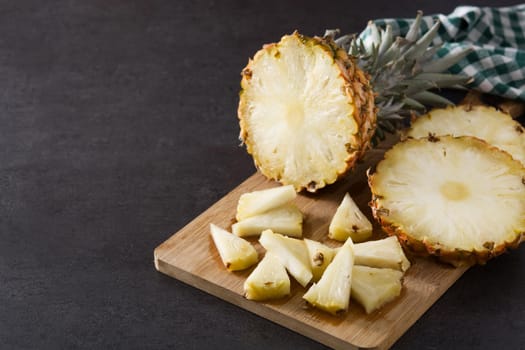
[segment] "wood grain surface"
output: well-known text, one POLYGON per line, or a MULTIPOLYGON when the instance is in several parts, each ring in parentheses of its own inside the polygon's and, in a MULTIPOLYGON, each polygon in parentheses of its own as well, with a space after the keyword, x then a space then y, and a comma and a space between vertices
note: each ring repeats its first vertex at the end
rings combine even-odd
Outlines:
MULTIPOLYGON (((388 349, 468 268, 454 268, 429 259, 409 256, 412 266, 404 277, 402 294, 399 298, 377 311, 367 315, 359 304, 352 301, 348 313, 338 317, 307 307, 302 297, 306 290, 293 281, 291 296, 282 300, 262 303, 247 300, 243 296, 243 282, 253 269, 232 273, 226 271, 214 246, 209 233, 210 222, 229 230, 234 221, 237 202, 242 193, 278 186, 273 182, 269 181, 259 174, 254 174, 228 194, 155 249, 154 254, 155 266, 157 270, 297 332, 335 349, 363 348, 370 349, 388 349)), ((317 240, 331 246, 337 246, 341 243, 330 240, 327 236, 329 222, 345 193, 349 193, 364 212, 371 220, 371 212, 367 204, 370 199, 370 193, 366 180, 366 170, 377 163, 393 142, 393 138, 368 153, 363 162, 345 179, 315 194, 300 194, 295 202, 305 215, 303 236, 317 240)), ((373 238, 381 238, 385 234, 375 225, 373 238)), ((260 254, 264 254, 264 250, 255 239, 250 239, 260 254)))

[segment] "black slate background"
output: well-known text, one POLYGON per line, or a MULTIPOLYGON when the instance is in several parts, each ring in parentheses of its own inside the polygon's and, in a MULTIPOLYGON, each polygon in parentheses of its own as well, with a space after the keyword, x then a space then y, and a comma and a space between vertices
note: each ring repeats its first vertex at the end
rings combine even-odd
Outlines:
MULTIPOLYGON (((323 349, 322 345, 154 271, 153 249, 254 172, 252 161, 238 145, 236 111, 239 75, 248 58, 264 43, 274 41, 297 28, 305 34, 322 34, 325 28, 339 27, 345 32, 356 32, 365 27, 367 19, 386 17, 412 17, 419 8, 428 13, 450 12, 460 1, 330 1, 119 1, 46 1, 0 1, 0 349, 290 349, 323 349)), ((395 344, 394 349, 525 349, 525 305, 524 296, 525 252, 523 247, 485 265, 470 270, 395 344)), ((474 5, 510 5, 514 1, 476 1, 474 5)))

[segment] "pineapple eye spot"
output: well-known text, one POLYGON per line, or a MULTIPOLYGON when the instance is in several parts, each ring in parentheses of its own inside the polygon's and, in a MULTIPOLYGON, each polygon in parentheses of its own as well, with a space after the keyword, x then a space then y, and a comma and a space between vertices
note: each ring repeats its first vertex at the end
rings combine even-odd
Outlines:
POLYGON ((455 181, 447 181, 440 186, 440 191, 448 200, 459 201, 465 199, 470 195, 469 189, 463 183, 455 181))

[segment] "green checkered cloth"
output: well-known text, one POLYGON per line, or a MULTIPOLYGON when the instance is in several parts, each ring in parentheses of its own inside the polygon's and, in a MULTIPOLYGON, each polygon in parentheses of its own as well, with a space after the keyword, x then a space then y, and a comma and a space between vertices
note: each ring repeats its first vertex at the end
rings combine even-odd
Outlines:
MULTIPOLYGON (((486 93, 500 96, 511 99, 517 99, 525 101, 525 4, 515 6, 498 8, 465 6, 458 7, 449 15, 439 15, 426 16, 422 18, 422 30, 427 31, 437 19, 442 23, 434 44, 443 44, 442 48, 437 52, 437 56, 442 57, 467 46, 475 49, 467 57, 449 69, 450 73, 466 75, 473 78, 470 88, 486 93)), ((381 19, 374 21, 380 28, 390 24, 394 35, 405 35, 414 19, 381 19)), ((366 35, 366 31, 361 34, 363 40, 366 35)))

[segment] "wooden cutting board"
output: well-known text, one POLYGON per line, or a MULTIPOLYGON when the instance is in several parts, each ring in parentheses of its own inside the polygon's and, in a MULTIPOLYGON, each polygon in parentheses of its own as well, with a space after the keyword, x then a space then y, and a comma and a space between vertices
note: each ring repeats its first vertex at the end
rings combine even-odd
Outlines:
MULTIPOLYGON (((252 270, 230 273, 225 269, 215 248, 209 233, 210 222, 229 230, 234 221, 237 202, 242 193, 278 186, 278 184, 267 180, 260 174, 254 174, 228 194, 155 249, 154 254, 155 267, 159 271, 218 297, 335 349, 388 349, 468 268, 455 268, 427 259, 408 256, 413 265, 405 275, 401 297, 368 316, 357 302, 351 302, 348 313, 338 317, 307 307, 301 296, 307 291, 297 283, 293 282, 291 296, 283 300, 263 303, 246 300, 243 296, 243 282, 252 270)), ((295 202, 305 215, 303 232, 305 237, 321 241, 330 246, 342 245, 327 238, 329 223, 345 192, 349 192, 361 209, 372 221, 371 212, 367 204, 371 196, 366 180, 366 170, 377 163, 395 140, 391 139, 368 153, 364 161, 345 179, 315 194, 300 194, 295 202)), ((384 234, 377 225, 374 229, 374 238, 384 238, 384 234)), ((255 239, 251 240, 261 255, 265 251, 255 239)))

